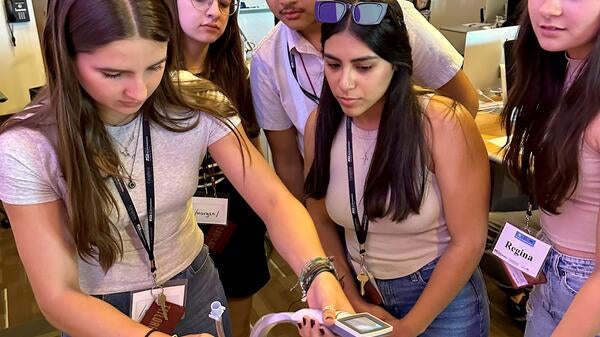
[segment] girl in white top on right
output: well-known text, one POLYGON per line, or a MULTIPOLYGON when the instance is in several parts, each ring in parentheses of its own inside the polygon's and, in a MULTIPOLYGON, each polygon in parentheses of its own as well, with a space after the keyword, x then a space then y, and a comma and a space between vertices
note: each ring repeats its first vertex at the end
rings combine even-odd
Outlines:
POLYGON ((411 48, 401 7, 396 0, 379 0, 355 3, 344 1, 318 1, 314 11, 317 19, 322 22, 322 42, 325 65, 325 80, 318 109, 310 117, 305 129, 305 162, 307 205, 328 255, 335 255, 346 294, 357 312, 368 311, 393 325, 393 336, 488 336, 489 312, 485 284, 477 266, 484 250, 489 196, 489 170, 486 149, 472 117, 464 106, 445 97, 435 96, 431 98, 413 89, 411 48), (376 296, 361 297, 356 283, 357 275, 370 274, 384 301, 378 305, 376 296), (340 240, 335 223, 343 227, 346 240, 340 240))
POLYGON ((525 337, 600 336, 600 275, 596 262, 600 255, 600 135, 600 0, 529 0, 522 16, 515 54, 517 79, 511 91, 503 114, 506 130, 514 130, 504 158, 510 173, 519 181, 521 188, 540 205, 541 239, 550 243, 552 247, 542 269, 548 281, 544 284, 535 286, 529 300, 525 337))

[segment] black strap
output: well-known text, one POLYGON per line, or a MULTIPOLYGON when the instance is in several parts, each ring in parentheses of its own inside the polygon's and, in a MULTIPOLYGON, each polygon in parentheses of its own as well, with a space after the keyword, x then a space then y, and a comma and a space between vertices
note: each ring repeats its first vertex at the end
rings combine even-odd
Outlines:
MULTIPOLYGON (((297 76, 295 57, 289 48, 289 43, 287 46, 288 56, 289 58, 290 68, 294 77, 300 88, 305 96, 311 100, 316 104, 319 104, 319 97, 312 93, 306 90, 300 83, 297 76)), ((308 74, 305 75, 309 76, 308 74)))
POLYGON ((155 207, 153 167, 152 150, 150 130, 149 125, 149 121, 142 114, 143 124, 144 170, 145 176, 146 198, 148 229, 148 240, 147 240, 135 207, 126 187, 121 177, 112 177, 118 192, 125 206, 130 219, 142 244, 148 255, 150 263, 150 271, 155 276, 156 269, 154 253, 155 207))
POLYGON ((358 241, 360 245, 360 255, 365 253, 364 245, 366 241, 368 230, 369 221, 366 213, 366 209, 363 211, 362 222, 359 221, 357 204, 356 200, 355 183, 353 160, 352 132, 351 128, 352 122, 351 118, 346 117, 346 136, 347 140, 346 145, 346 151, 348 179, 349 186, 350 204, 351 212, 355 230, 358 241))

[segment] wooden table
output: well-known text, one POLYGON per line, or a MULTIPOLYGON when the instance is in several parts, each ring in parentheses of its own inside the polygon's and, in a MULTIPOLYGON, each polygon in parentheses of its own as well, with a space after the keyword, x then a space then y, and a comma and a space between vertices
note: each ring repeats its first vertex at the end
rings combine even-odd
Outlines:
POLYGON ((501 124, 500 115, 496 113, 485 113, 479 112, 475 119, 477 125, 484 140, 485 144, 490 160, 501 165, 503 152, 499 144, 503 144, 505 140, 506 134, 501 124))

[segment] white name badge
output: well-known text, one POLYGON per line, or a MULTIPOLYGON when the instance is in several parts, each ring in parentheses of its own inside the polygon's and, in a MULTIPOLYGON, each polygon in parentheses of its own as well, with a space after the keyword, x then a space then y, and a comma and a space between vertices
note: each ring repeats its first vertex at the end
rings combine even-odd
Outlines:
POLYGON ((193 197, 192 202, 197 223, 204 224, 212 224, 227 225, 228 203, 228 198, 202 197, 193 197))
POLYGON ((501 232, 492 252, 502 260, 514 267, 533 277, 537 276, 548 254, 551 247, 544 242, 539 240, 527 233, 521 230, 507 222, 501 232))

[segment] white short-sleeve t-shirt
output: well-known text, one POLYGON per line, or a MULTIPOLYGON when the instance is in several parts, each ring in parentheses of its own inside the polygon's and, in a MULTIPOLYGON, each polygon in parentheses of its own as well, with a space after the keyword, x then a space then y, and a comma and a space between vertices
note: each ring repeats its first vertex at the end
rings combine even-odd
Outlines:
MULTIPOLYGON (((171 132, 152 122, 150 126, 152 146, 155 194, 155 253, 158 283, 167 280, 187 267, 202 249, 203 235, 196 223, 191 201, 197 187, 199 168, 208 146, 227 135, 231 131, 225 124, 204 113, 197 113, 199 121, 196 127, 186 132, 171 132)), ((26 205, 43 203, 67 198, 67 191, 56 153, 56 125, 50 124, 33 129, 20 126, 12 127, 0 135, 0 200, 10 204, 26 205)), ((111 179, 107 179, 107 184, 119 207, 119 218, 115 209, 110 214, 123 241, 124 255, 105 274, 95 259, 87 262, 79 259, 79 269, 80 287, 85 293, 98 295, 149 288, 154 284, 150 272, 148 256, 129 218, 119 195, 111 179)), ((105 125, 107 132, 120 144, 129 146, 130 156, 125 156, 118 151, 126 171, 133 165, 132 177, 137 187, 128 190, 146 234, 148 233, 144 173, 143 146, 140 115, 126 125, 118 126, 105 125), (131 155, 136 151, 136 161, 131 155)), ((237 116, 228 119, 234 127, 241 122, 237 116)))

